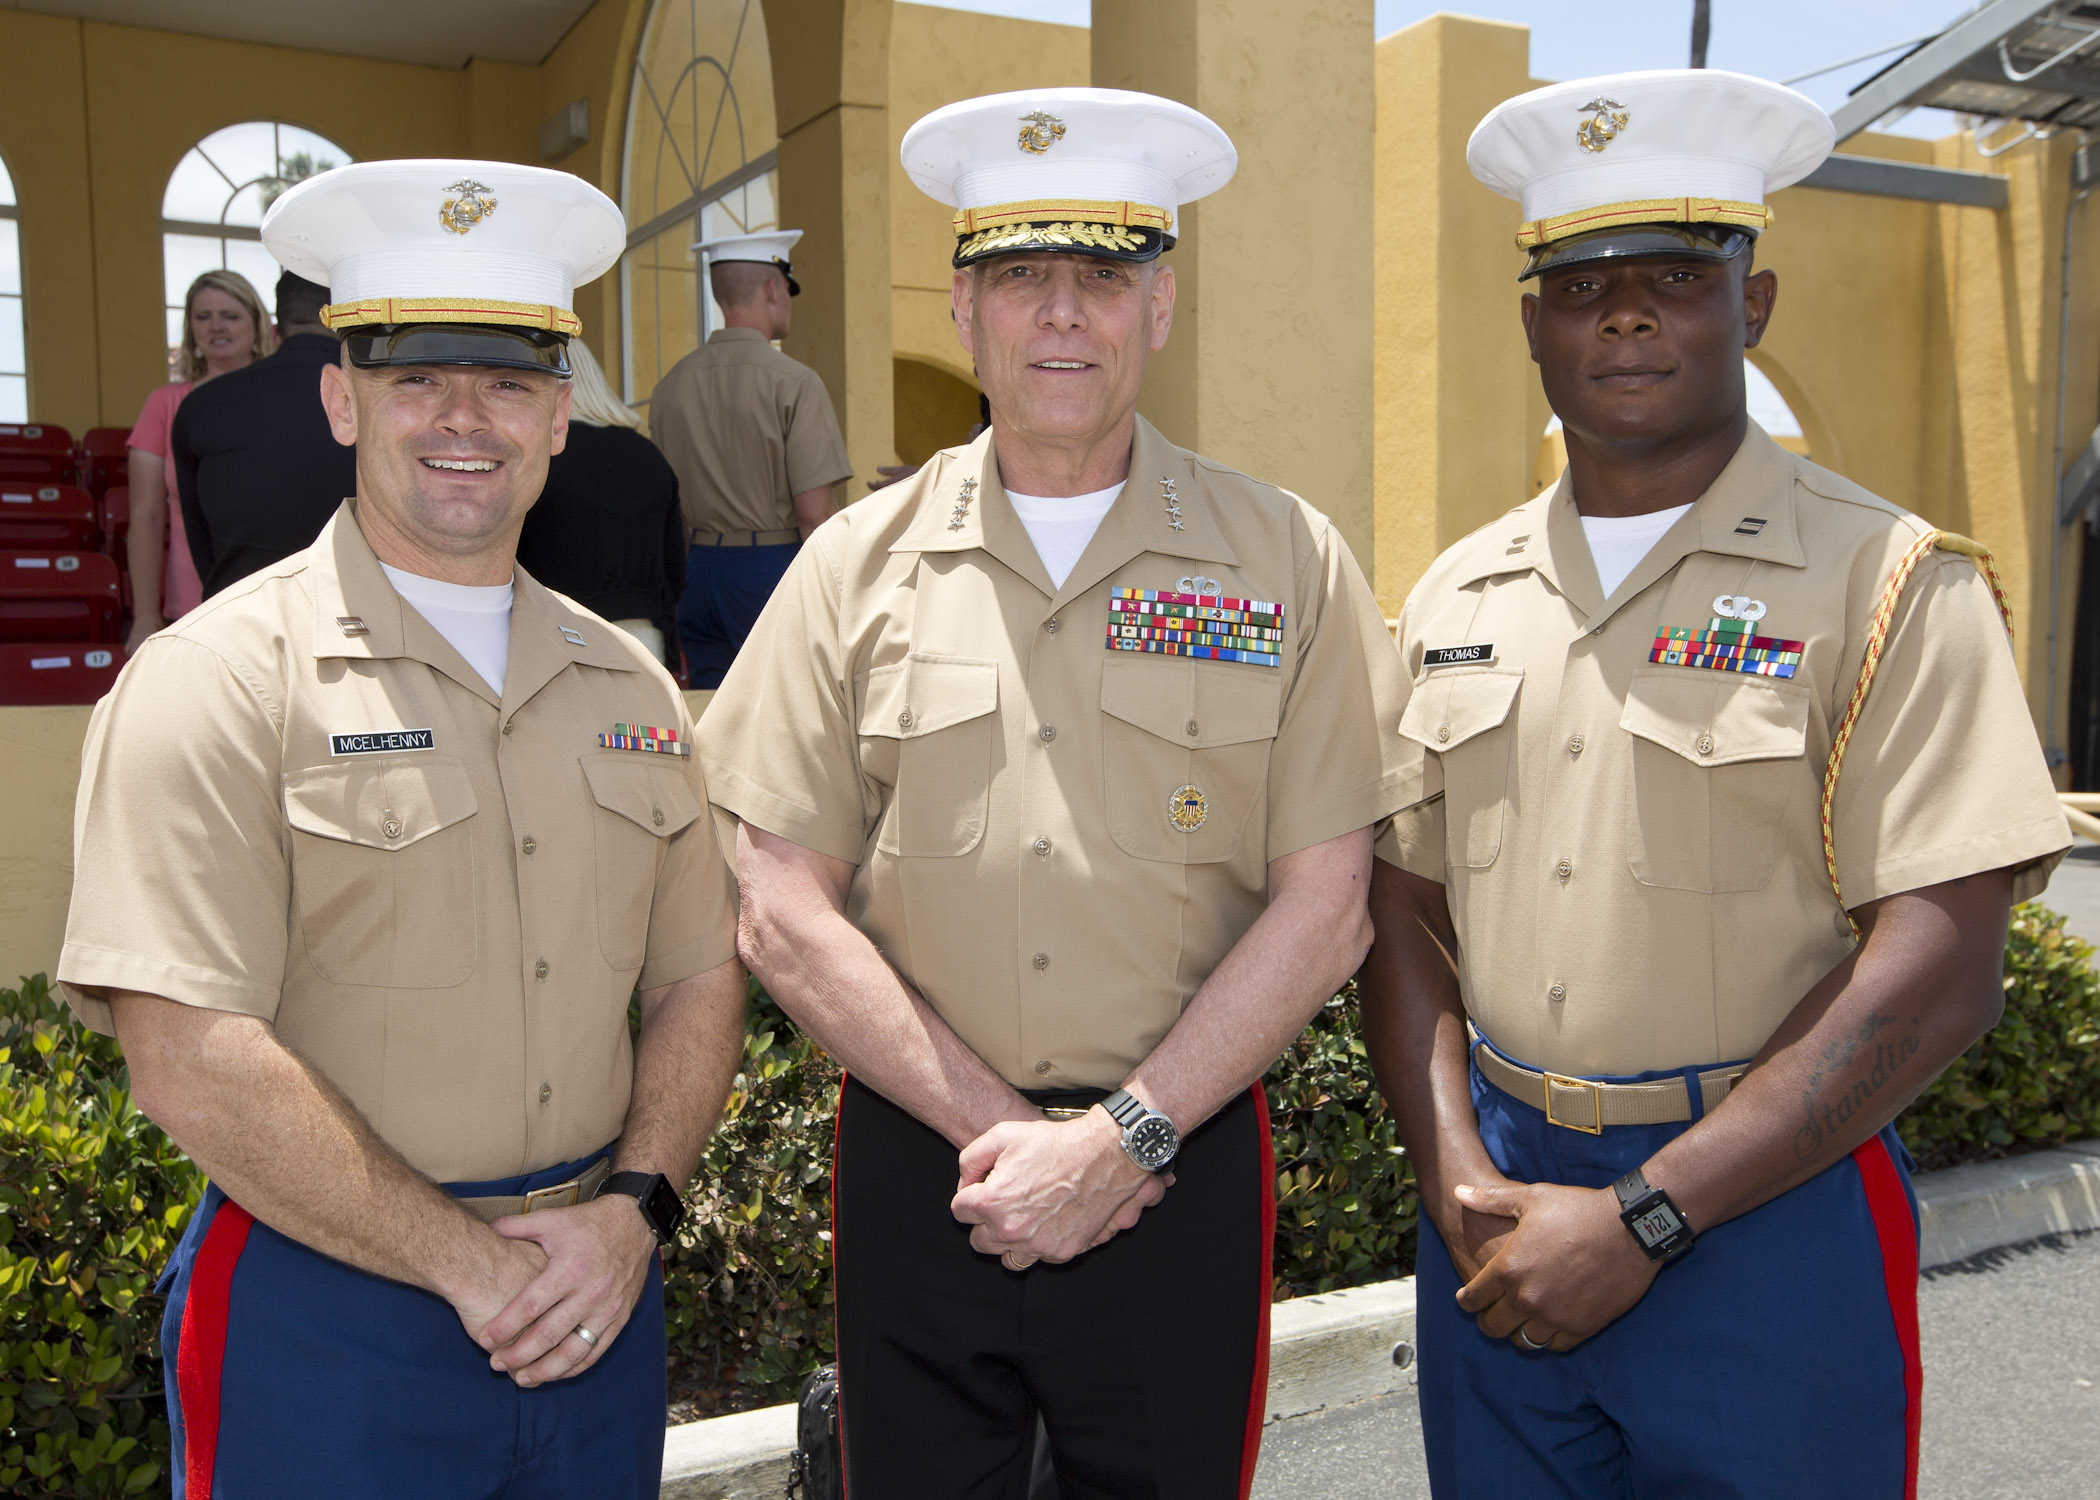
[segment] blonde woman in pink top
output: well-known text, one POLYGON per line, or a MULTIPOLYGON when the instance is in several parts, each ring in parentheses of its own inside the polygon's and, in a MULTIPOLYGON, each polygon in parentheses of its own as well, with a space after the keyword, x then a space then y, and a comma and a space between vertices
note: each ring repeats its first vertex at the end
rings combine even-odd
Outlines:
POLYGON ((202 601, 202 587, 186 539, 170 456, 170 431, 177 406, 194 387, 269 354, 274 342, 271 323, 252 284, 237 272, 215 269, 199 275, 186 292, 184 332, 177 359, 179 380, 157 388, 147 399, 127 442, 131 521, 128 539, 128 565, 132 583, 134 623, 127 648, 135 651, 146 638, 202 601))

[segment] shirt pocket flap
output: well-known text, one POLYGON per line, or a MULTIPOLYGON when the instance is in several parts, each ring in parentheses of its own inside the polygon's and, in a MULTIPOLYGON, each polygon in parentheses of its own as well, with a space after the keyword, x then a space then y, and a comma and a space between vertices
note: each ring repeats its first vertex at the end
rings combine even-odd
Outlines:
POLYGON ((1190 749, 1205 749, 1275 739, 1280 721, 1282 681, 1268 668, 1261 677, 1243 671, 1190 664, 1179 666, 1128 656, 1112 656, 1103 663, 1102 711, 1160 738, 1190 749))
POLYGON ((317 837, 388 851, 404 849, 475 814, 478 805, 465 765, 457 759, 419 756, 411 760, 322 765, 284 775, 286 817, 291 828, 317 837))
POLYGON ((866 678, 857 733, 868 738, 913 739, 992 713, 998 706, 998 664, 992 661, 919 655, 915 654, 898 664, 873 670, 866 678))
POLYGON ((1522 669, 1437 670, 1414 687, 1399 724, 1400 734, 1436 752, 1450 751, 1476 736, 1501 726, 1507 719, 1523 679, 1522 669))
POLYGON ((678 766, 651 763, 656 758, 645 752, 613 751, 584 757, 580 763, 594 799, 600 807, 659 837, 670 837, 700 816, 699 803, 678 766))
POLYGON ((1804 685, 1760 676, 1663 665, 1637 669, 1631 680, 1620 724, 1625 731, 1704 767, 1754 761, 1803 757, 1811 696, 1804 685))

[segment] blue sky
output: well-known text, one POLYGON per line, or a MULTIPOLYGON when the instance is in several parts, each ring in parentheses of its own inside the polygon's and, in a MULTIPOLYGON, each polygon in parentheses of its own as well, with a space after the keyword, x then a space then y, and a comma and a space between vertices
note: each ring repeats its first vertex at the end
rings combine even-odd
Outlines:
MULTIPOLYGON (((1633 69, 1680 66, 1688 60, 1691 0, 1484 0, 1375 0, 1375 33, 1382 36, 1442 10, 1530 25, 1532 32, 1531 71, 1536 78, 1555 80, 1633 69)), ((1781 80, 1882 47, 1930 34, 1973 7, 1973 0, 1714 0, 1708 64, 1781 80)), ((1076 25, 1089 23, 1089 0, 928 0, 954 8, 1076 25)), ((1892 53, 1796 85, 1827 108, 1836 108, 1849 89, 1897 55, 1892 53)), ((1958 128, 1952 116, 1920 110, 1892 127, 1903 133, 1938 136, 1958 128)))

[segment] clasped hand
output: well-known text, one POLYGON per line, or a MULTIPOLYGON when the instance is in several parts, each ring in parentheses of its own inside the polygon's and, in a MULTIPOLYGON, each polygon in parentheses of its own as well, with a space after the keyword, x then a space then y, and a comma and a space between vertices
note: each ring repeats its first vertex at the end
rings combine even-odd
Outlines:
POLYGON ((1066 1262, 1135 1226, 1144 1211, 1160 1202, 1173 1179, 1140 1169, 1121 1149, 1119 1129, 1101 1112, 1091 1111, 1074 1121, 1005 1121, 993 1126, 959 1153, 960 1181, 950 1208, 958 1221, 972 1225, 970 1244, 981 1253, 1000 1256, 1016 1271, 1035 1261, 1066 1262))
POLYGON ((1456 1233, 1446 1235, 1447 1248, 1465 1283, 1456 1296, 1461 1309, 1473 1314, 1483 1333, 1565 1352, 1600 1331, 1641 1300, 1658 1271, 1626 1231, 1612 1190, 1501 1181, 1454 1188, 1457 1214, 1446 1216, 1456 1233))
POLYGON ((587 1203, 498 1219, 490 1226, 501 1237, 482 1287, 472 1299, 455 1299, 455 1307, 470 1336, 489 1354, 491 1367, 527 1388, 582 1373, 612 1346, 642 1292, 656 1245, 653 1233, 631 1198, 613 1195, 587 1203))

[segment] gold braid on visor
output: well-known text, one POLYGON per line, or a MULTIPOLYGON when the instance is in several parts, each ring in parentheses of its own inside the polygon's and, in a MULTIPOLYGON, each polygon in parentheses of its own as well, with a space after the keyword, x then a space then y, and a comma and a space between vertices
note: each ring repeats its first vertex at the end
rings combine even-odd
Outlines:
POLYGON ((333 331, 369 325, 430 324, 454 323, 541 329, 565 336, 580 335, 582 322, 574 312, 545 304, 518 303, 487 299, 427 297, 419 298, 370 298, 328 305, 321 310, 321 323, 333 331))
POLYGON ((1772 222, 1773 214, 1767 205, 1737 201, 1684 197, 1632 201, 1599 206, 1526 222, 1516 236, 1517 248, 1529 251, 1580 234, 1641 224, 1719 224, 1761 233, 1772 222))
POLYGON ((986 256, 1030 250, 1073 250, 1129 259, 1149 259, 1170 243, 1175 214, 1162 207, 1126 201, 1064 199, 1017 202, 959 211, 951 222, 958 241, 952 264, 958 266, 986 256))

